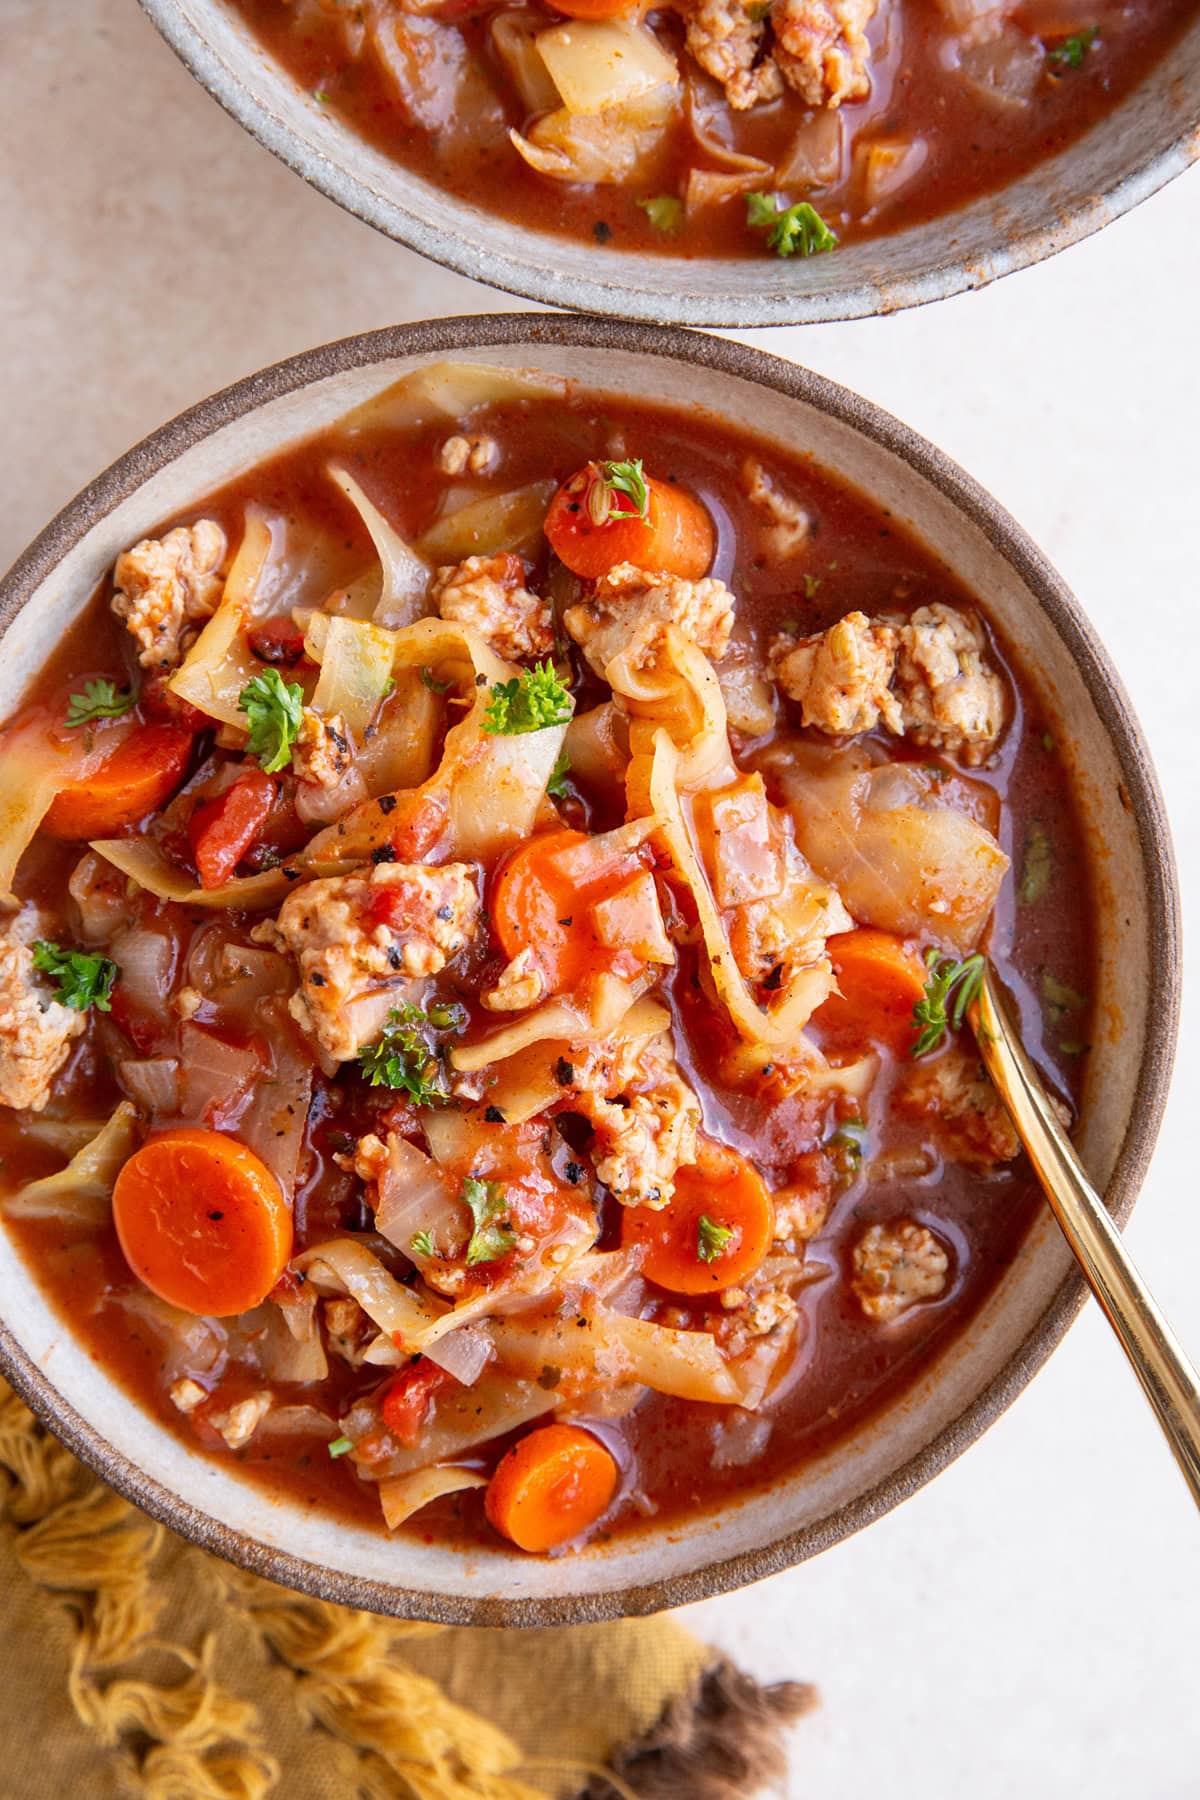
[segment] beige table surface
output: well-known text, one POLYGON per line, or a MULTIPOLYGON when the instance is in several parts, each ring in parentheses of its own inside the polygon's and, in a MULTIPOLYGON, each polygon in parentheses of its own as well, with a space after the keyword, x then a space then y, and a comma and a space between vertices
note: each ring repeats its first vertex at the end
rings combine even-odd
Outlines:
MULTIPOLYGON (((1196 1604, 1200 1585, 1200 1531, 1180 1483, 1099 1319, 1086 1317, 1024 1398, 980 1445, 901 1511, 806 1568, 693 1610, 692 1622, 764 1675, 816 1675, 826 1707, 796 1735, 791 1793, 809 1800, 855 1800, 872 1792, 946 1800, 1088 1795, 1090 1800, 1178 1800, 1200 1793, 1196 1604)), ((0 565, 6 564, 79 484, 171 413, 264 363, 332 337, 429 314, 509 309, 512 303, 416 259, 344 215, 259 149, 192 82, 130 0, 0 0, 0 469, 0 565)), ((1200 927, 1197 667, 1200 663, 1196 422, 1199 415, 1200 174, 1193 173, 1093 241, 985 292, 887 320, 747 336, 863 390, 953 453, 1024 521, 1082 596, 1126 676, 1158 759, 1179 843, 1188 923, 1200 927)), ((1193 980, 1176 1087, 1157 1164, 1129 1236, 1169 1311, 1200 1351, 1200 1209, 1191 1118, 1200 1099, 1200 1010, 1193 980)))

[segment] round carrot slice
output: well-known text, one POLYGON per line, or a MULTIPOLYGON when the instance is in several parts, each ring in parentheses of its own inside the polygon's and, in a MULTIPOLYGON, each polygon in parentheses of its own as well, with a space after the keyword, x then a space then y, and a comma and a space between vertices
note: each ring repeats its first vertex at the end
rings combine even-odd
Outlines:
POLYGON ((121 1248, 134 1274, 160 1298, 188 1312, 221 1317, 242 1313, 259 1304, 277 1283, 292 1248, 292 1219, 277 1178, 249 1148, 226 1134, 197 1127, 180 1127, 152 1137, 125 1163, 116 1180, 113 1197, 114 1220, 121 1248))
POLYGON ((108 837, 159 808, 183 781, 190 757, 194 734, 172 724, 154 724, 141 727, 122 739, 108 756, 83 780, 67 785, 57 794, 43 822, 43 829, 53 837, 71 840, 108 837))
POLYGON ((701 1144, 697 1164, 677 1171, 674 1196, 665 1208, 631 1207, 623 1211, 622 1244, 646 1246, 642 1269, 649 1279, 669 1291, 690 1295, 710 1294, 747 1281, 766 1258, 774 1231, 774 1209, 770 1193, 754 1165, 736 1151, 710 1141, 701 1144))
POLYGON ((714 558, 716 538, 711 518, 701 502, 683 488, 645 475, 646 504, 644 515, 627 495, 612 492, 606 483, 605 468, 630 466, 589 463, 562 485, 550 503, 544 527, 549 544, 567 568, 584 579, 597 579, 622 562, 630 562, 642 569, 696 579, 706 574, 714 558))
POLYGON ((554 1423, 531 1431, 505 1454, 492 1476, 485 1494, 485 1513, 495 1529, 525 1551, 544 1552, 576 1538, 603 1516, 616 1492, 619 1471, 613 1457, 594 1435, 578 1427, 554 1423))
POLYGON ((923 996, 929 973, 917 951, 902 938, 881 929, 864 927, 830 937, 827 946, 840 992, 830 996, 812 1015, 826 1049, 859 1050, 866 1044, 879 1044, 902 1056, 911 1050, 915 1036, 913 1007, 923 996))

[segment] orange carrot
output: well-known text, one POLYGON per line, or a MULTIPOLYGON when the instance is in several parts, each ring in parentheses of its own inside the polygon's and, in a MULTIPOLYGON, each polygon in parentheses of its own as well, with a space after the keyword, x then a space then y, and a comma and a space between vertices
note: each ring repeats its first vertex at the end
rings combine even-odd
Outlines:
POLYGON ((589 463, 560 487, 550 504, 544 530, 551 547, 570 571, 586 579, 598 579, 619 563, 630 562, 642 569, 696 579, 708 573, 715 550, 715 530, 705 507, 682 487, 642 474, 640 463, 589 463), (616 471, 634 492, 612 487, 616 471))
POLYGON ((715 1293, 748 1280, 763 1262, 771 1245, 775 1214, 771 1196, 754 1165, 736 1151, 709 1140, 702 1140, 696 1165, 677 1172, 674 1197, 665 1208, 631 1207, 623 1212, 622 1244, 646 1246, 642 1269, 649 1279, 672 1292, 691 1295, 715 1293))
POLYGON ((813 1022, 819 1028, 824 1048, 854 1052, 869 1044, 879 1044, 900 1055, 910 1051, 914 1040, 913 1007, 923 994, 929 973, 916 950, 902 938, 878 928, 862 927, 830 938, 827 946, 841 993, 831 995, 815 1012, 813 1022))
POLYGON ((647 961, 646 946, 633 934, 620 946, 597 935, 602 922, 595 909, 611 899, 643 869, 636 852, 614 855, 611 865, 589 870, 584 882, 573 882, 565 871, 554 866, 557 857, 589 841, 585 833, 560 828, 526 840, 502 863, 491 889, 490 904, 493 927, 508 960, 528 948, 552 992, 570 991, 590 974, 608 970, 630 976, 647 961))
POLYGON ((485 1494, 485 1512, 493 1527, 525 1551, 547 1551, 580 1535, 602 1517, 614 1495, 618 1479, 617 1464, 608 1450, 589 1432, 574 1426, 554 1424, 531 1431, 505 1454, 491 1478, 485 1494))
POLYGON ((171 724, 150 724, 124 737, 85 780, 67 785, 56 796, 43 822, 43 829, 56 838, 71 840, 108 837, 160 807, 182 782, 190 758, 193 733, 171 724))
POLYGON ((149 1289, 171 1304, 194 1314, 220 1316, 239 1314, 261 1303, 280 1278, 292 1249, 291 1215, 276 1177, 250 1149, 229 1135, 197 1127, 180 1127, 148 1139, 121 1168, 113 1193, 113 1215, 119 1241, 130 1268, 149 1289))

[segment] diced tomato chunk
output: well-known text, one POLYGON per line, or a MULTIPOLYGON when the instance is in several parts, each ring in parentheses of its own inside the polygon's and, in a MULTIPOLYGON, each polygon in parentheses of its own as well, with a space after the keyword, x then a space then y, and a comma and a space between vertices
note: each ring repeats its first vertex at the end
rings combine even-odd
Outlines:
POLYGON ((453 1383, 454 1379, 449 1373, 426 1357, 421 1357, 389 1384, 382 1397, 381 1410, 384 1424, 400 1442, 410 1447, 415 1445, 433 1407, 437 1395, 444 1387, 453 1383))
POLYGON ((199 806, 188 822, 188 837, 201 886, 206 889, 219 887, 230 878, 263 829, 278 796, 280 785, 277 779, 260 770, 249 770, 219 796, 199 806))

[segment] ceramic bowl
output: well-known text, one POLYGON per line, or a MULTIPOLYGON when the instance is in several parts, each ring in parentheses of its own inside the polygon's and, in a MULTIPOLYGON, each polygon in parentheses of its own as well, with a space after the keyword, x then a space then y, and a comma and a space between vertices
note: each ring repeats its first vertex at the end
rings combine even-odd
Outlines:
MULTIPOLYGON (((312 351, 237 383, 155 433, 94 482, 58 516, 0 584, 0 717, 11 709, 29 677, 123 548, 240 471, 330 422, 429 358, 448 356, 562 373, 583 385, 710 411, 811 456, 889 509, 986 601, 1003 633, 1021 645, 1025 666, 1074 768, 1096 860, 1100 897, 1097 1020, 1079 1143, 1084 1162, 1119 1221, 1127 1217, 1151 1154, 1166 1093, 1176 1033, 1178 976, 1177 903, 1169 832, 1145 743, 1120 682, 1080 607, 1022 529, 980 488, 923 439, 858 396, 794 365, 731 342, 591 319, 518 315, 437 321, 387 330, 312 351)), ((1081 1304, 1082 1288, 1054 1224, 1044 1214, 985 1307, 901 1398, 788 1479, 686 1523, 645 1530, 588 1552, 545 1561, 490 1548, 463 1552, 346 1525, 250 1486, 232 1470, 195 1453, 136 1406, 90 1357, 30 1281, 7 1234, 0 1228, 0 1362, 11 1382, 53 1431, 119 1491, 192 1540, 242 1565, 323 1597, 398 1615, 451 1622, 545 1624, 596 1619, 679 1605, 767 1575, 815 1554, 899 1504, 970 1444, 1018 1394, 1058 1341, 1081 1304)))
POLYGON ((1200 15, 1176 47, 1111 114, 1069 148, 1004 189, 927 223, 805 261, 768 258, 687 260, 604 250, 498 218, 401 168, 332 116, 264 51, 226 0, 140 0, 143 7, 193 74, 235 118, 307 181, 358 217, 427 257, 492 287, 554 306, 626 318, 696 326, 753 327, 846 319, 887 313, 977 287, 1037 261, 1087 236, 1145 198, 1200 156, 1200 15))

